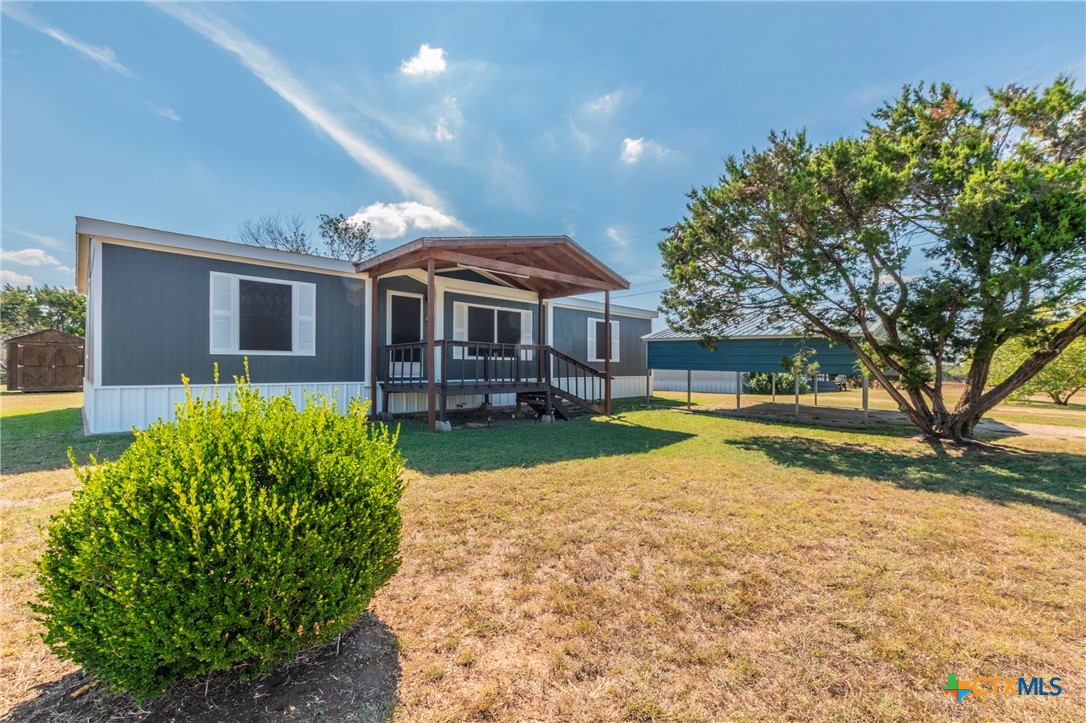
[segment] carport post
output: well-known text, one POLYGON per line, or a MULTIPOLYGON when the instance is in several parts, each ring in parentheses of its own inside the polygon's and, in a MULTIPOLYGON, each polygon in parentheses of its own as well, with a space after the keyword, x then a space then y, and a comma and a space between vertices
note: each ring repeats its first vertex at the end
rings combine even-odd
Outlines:
POLYGON ((739 411, 741 410, 741 398, 742 376, 742 372, 737 372, 736 381, 736 410, 739 411))
POLYGON ((866 374, 862 378, 862 395, 863 417, 863 423, 866 428, 869 424, 869 380, 866 374))
POLYGON ((646 381, 646 388, 645 386, 646 393, 645 395, 646 403, 651 403, 651 381, 652 369, 647 370, 645 379, 646 381))
POLYGON ((774 404, 776 400, 777 386, 777 380, 775 372, 771 372, 772 401, 774 404))
POLYGON ((818 406, 818 375, 812 375, 812 381, 814 393, 814 406, 818 406))
POLYGON ((689 412, 691 409, 691 399, 692 377, 692 372, 689 368, 687 371, 687 407, 689 412))
POLYGON ((799 374, 794 374, 795 406, 795 415, 798 420, 800 413, 799 386, 799 374))

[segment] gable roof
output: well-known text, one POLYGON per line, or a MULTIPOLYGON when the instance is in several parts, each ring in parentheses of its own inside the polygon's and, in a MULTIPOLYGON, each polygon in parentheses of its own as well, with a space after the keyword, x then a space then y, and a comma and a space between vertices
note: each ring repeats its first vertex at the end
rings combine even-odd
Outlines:
POLYGON ((51 328, 40 330, 8 338, 4 342, 57 343, 74 343, 83 344, 85 340, 81 337, 61 330, 51 328))
POLYGON ((358 271, 377 276, 408 268, 426 268, 432 258, 436 269, 465 268, 501 275, 511 286, 539 293, 544 298, 549 298, 629 288, 629 282, 570 238, 562 236, 423 237, 397 247, 357 264, 358 271))

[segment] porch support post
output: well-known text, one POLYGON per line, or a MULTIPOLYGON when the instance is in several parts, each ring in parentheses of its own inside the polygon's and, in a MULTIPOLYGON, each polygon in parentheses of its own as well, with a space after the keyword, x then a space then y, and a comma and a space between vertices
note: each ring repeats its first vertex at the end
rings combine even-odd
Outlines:
POLYGON ((370 417, 376 419, 378 415, 378 392, 377 388, 378 368, 378 278, 372 275, 369 279, 370 291, 370 337, 369 342, 370 350, 370 417))
POLYGON ((869 378, 865 373, 862 377, 862 396, 863 418, 863 423, 866 428, 869 424, 869 378))
POLYGON ((646 385, 645 389, 646 393, 645 397, 646 399, 646 403, 651 403, 651 378, 652 370, 648 369, 646 372, 646 378, 645 376, 646 385))
POLYGON ((428 422, 430 432, 436 432, 435 348, 435 263, 432 257, 427 261, 427 292, 425 325, 426 325, 427 356, 426 360, 427 376, 428 422))
POLYGON ((800 383, 799 376, 801 376, 797 373, 793 375, 794 377, 795 403, 795 415, 797 419, 800 417, 800 404, 799 393, 800 383))
POLYGON ((612 336, 611 327, 610 298, 609 290, 604 292, 605 296, 605 370, 605 414, 612 415, 611 382, 612 336))
POLYGON ((772 401, 774 404, 776 400, 777 388, 777 378, 775 372, 771 372, 772 401))
MULTIPOLYGON (((546 345, 545 309, 543 296, 539 295, 537 310, 537 344, 541 346, 546 345)), ((542 383, 543 377, 543 368, 544 360, 542 354, 536 354, 537 378, 537 383, 542 383)))

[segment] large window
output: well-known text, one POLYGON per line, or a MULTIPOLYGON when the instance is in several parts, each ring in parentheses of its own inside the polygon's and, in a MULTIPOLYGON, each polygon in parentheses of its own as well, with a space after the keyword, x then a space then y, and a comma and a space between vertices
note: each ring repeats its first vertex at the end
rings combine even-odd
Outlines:
POLYGON ((210 353, 215 354, 315 355, 315 284, 210 272, 210 353))
POLYGON ((469 357, 497 354, 511 355, 511 350, 496 349, 485 345, 494 344, 508 344, 512 345, 531 344, 531 312, 455 302, 454 307, 454 340, 480 342, 480 346, 469 346, 466 351, 469 357))
MULTIPOLYGON (((606 345, 607 337, 604 331, 606 322, 602 319, 590 318, 588 322, 588 362, 603 362, 606 357, 606 345)), ((620 326, 618 321, 611 320, 611 361, 617 363, 620 359, 620 326)))

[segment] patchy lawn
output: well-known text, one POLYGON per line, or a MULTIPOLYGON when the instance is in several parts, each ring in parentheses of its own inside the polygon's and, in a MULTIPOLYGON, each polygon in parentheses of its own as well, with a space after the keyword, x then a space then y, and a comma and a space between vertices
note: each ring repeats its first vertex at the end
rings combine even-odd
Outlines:
POLYGON ((214 680, 185 684, 143 709, 94 689, 71 698, 88 680, 51 656, 38 640, 24 603, 33 594, 32 561, 42 547, 35 527, 67 502, 74 478, 64 466, 64 445, 115 456, 128 441, 122 436, 87 439, 78 435, 78 411, 63 423, 46 402, 15 418, 21 400, 4 397, 1 515, 0 712, 91 718, 286 718, 448 720, 489 718, 503 720, 941 719, 1086 720, 1086 451, 1080 443, 1022 436, 967 450, 922 443, 901 428, 865 432, 819 429, 629 406, 613 420, 587 417, 553 425, 523 424, 429 436, 419 424, 405 424, 401 441, 412 481, 404 499, 404 564, 338 657, 326 648, 264 681, 214 680), (952 699, 938 690, 949 672, 969 681, 975 676, 1061 676, 1064 694, 1056 698, 952 699))

